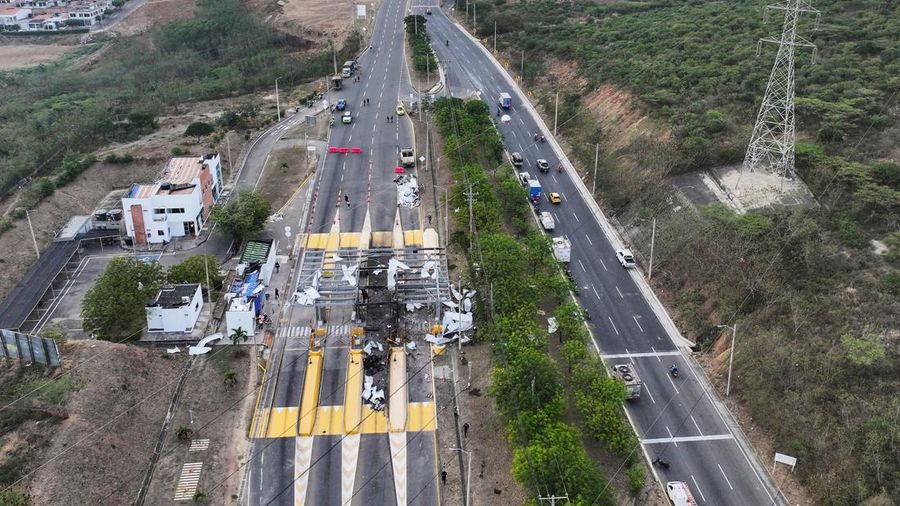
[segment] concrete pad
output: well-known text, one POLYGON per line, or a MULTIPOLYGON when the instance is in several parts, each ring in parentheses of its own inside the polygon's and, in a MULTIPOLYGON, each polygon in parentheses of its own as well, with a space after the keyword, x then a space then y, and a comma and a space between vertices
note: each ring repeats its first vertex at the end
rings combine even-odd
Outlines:
POLYGON ((740 165, 734 165, 713 169, 709 173, 727 195, 728 203, 732 208, 741 213, 752 210, 782 208, 787 207, 799 207, 810 208, 819 206, 815 198, 803 181, 796 177, 791 179, 785 178, 767 170, 743 171, 740 165))

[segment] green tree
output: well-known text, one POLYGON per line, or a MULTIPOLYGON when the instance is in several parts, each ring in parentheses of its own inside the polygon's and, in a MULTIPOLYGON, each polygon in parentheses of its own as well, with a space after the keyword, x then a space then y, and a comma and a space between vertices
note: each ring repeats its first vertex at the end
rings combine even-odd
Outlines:
POLYGON ((82 305, 81 313, 85 330, 92 333, 99 339, 112 340, 128 336, 136 336, 145 324, 146 318, 145 304, 157 293, 163 282, 165 276, 158 262, 144 262, 132 257, 120 257, 112 260, 104 272, 97 280, 95 284, 85 295, 82 305))
POLYGON ((248 338, 248 333, 243 328, 239 326, 233 331, 229 337, 232 341, 233 345, 237 345, 241 342, 246 342, 248 338))
POLYGON ((518 410, 535 410, 542 409, 559 417, 564 409, 560 374, 553 360, 545 353, 529 347, 508 345, 506 351, 507 365, 493 369, 491 388, 501 413, 510 419, 518 410))
POLYGON ((232 235, 236 240, 241 241, 248 238, 255 233, 261 230, 265 221, 271 213, 271 204, 265 197, 254 191, 244 191, 232 197, 226 205, 219 204, 212 210, 212 217, 224 230, 232 235))
POLYGON ((214 126, 208 123, 202 122, 193 122, 185 129, 184 135, 194 137, 198 139, 205 136, 212 134, 215 130, 214 126))
POLYGON ((199 283, 206 287, 208 274, 209 285, 214 288, 219 286, 223 279, 216 258, 211 255, 195 255, 188 258, 170 269, 167 276, 170 283, 199 283))
POLYGON ((31 506, 32 503, 29 496, 21 490, 17 488, 10 488, 0 494, 0 506, 31 506))

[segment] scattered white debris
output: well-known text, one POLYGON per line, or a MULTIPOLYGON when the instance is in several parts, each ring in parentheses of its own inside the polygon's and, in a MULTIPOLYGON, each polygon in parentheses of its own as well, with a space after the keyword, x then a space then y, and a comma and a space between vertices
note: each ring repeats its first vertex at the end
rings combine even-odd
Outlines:
POLYGON ((202 347, 206 346, 214 341, 216 341, 224 338, 224 334, 220 333, 215 333, 205 337, 198 342, 197 346, 202 347))
POLYGON ((371 355, 376 347, 379 351, 383 351, 383 346, 379 342, 373 341, 368 341, 364 347, 364 351, 367 355, 371 355))
POLYGON ((444 312, 443 321, 443 330, 444 334, 455 332, 464 332, 473 328, 473 317, 472 313, 448 312, 444 312))
POLYGON ((453 339, 446 338, 442 336, 436 336, 432 334, 425 334, 425 340, 430 343, 438 345, 442 345, 451 342, 453 339))
POLYGON ((450 300, 443 300, 443 305, 450 308, 455 309, 459 307, 459 304, 450 300))
POLYGON ((202 355, 208 353, 212 348, 204 346, 191 346, 188 350, 190 356, 202 355))
POLYGON ((358 268, 358 265, 354 265, 348 266, 343 264, 341 267, 343 275, 343 280, 348 282, 353 287, 357 286, 356 272, 358 268))
POLYGON ((406 308, 408 312, 413 312, 423 307, 423 303, 406 303, 406 308))
POLYGON ((177 345, 176 347, 166 349, 167 353, 172 354, 180 353, 181 351, 179 347, 177 345))
POLYGON ((416 178, 412 175, 404 174, 395 179, 397 186, 397 190, 398 204, 407 208, 414 208, 419 206, 419 189, 416 178))
POLYGON ((439 272, 436 261, 425 261, 420 272, 420 276, 422 279, 429 278, 435 280, 438 278, 439 272))
POLYGON ((557 321, 555 317, 551 317, 547 319, 548 325, 548 332, 551 334, 555 333, 558 330, 559 326, 557 321))
POLYGON ((316 299, 322 297, 316 289, 311 287, 306 287, 303 291, 294 293, 294 299, 297 304, 304 305, 312 305, 316 299))
POLYGON ((398 270, 402 271, 406 270, 410 270, 410 267, 403 263, 398 260, 391 258, 388 265, 388 271, 387 284, 390 291, 394 290, 396 286, 396 278, 398 270))
POLYGON ((415 342, 411 341, 407 343, 406 347, 411 351, 415 351, 417 348, 417 346, 415 342))
POLYGON ((384 406, 384 389, 378 389, 374 384, 374 377, 366 375, 364 379, 364 387, 362 393, 363 400, 372 406, 376 410, 381 410, 384 406))

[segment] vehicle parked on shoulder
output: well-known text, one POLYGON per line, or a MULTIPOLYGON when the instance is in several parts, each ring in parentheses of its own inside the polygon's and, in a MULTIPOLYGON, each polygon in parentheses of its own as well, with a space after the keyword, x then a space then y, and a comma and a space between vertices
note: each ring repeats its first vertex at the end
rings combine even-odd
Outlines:
POLYGON ((342 115, 341 120, 343 124, 351 124, 352 122, 352 113, 348 111, 347 111, 342 115))
POLYGON ((344 99, 339 99, 335 104, 335 108, 339 111, 343 111, 346 109, 347 105, 347 101, 344 99))
POLYGON ((635 267, 636 263, 633 253, 628 249, 624 249, 620 250, 617 250, 615 254, 618 261, 623 268, 630 268, 635 267))
POLYGON ((403 105, 402 104, 398 104, 396 108, 396 113, 398 116, 402 116, 406 114, 406 112, 403 105))
POLYGON ((550 212, 545 211, 540 213, 540 221, 542 228, 546 231, 551 231, 555 229, 555 220, 550 212))
POLYGON ((669 499, 674 506, 697 506, 697 503, 692 494, 687 484, 679 481, 673 481, 666 484, 666 491, 669 499))
POLYGON ((524 159, 520 153, 518 152, 513 152, 510 156, 511 162, 514 167, 522 167, 524 163, 524 159))

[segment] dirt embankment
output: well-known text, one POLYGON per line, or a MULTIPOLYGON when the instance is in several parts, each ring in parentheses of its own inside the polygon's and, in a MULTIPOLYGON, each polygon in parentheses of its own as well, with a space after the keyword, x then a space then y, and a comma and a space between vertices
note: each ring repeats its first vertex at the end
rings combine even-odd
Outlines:
POLYGON ((53 417, 27 420, 5 432, 1 438, 4 447, 18 440, 40 441, 45 449, 26 455, 14 452, 1 455, 5 467, 9 458, 17 458, 22 468, 34 470, 34 474, 26 475, 19 486, 28 490, 34 504, 127 504, 133 500, 152 451, 177 378, 186 357, 162 357, 159 351, 128 345, 96 341, 80 341, 63 345, 63 368, 43 377, 36 371, 23 374, 10 367, 3 375, 14 374, 20 387, 14 398, 18 401, 6 411, 31 410, 36 399, 44 406, 43 411, 55 413, 53 417))

